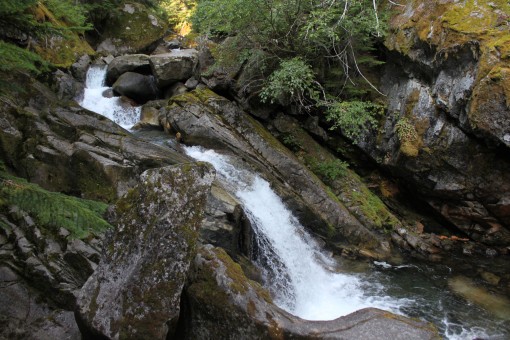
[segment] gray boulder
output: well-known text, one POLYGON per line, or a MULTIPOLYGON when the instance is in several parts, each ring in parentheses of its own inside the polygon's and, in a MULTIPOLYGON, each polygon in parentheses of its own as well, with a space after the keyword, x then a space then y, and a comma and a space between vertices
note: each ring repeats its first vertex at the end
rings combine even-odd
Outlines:
POLYGON ((115 92, 121 95, 123 95, 132 99, 139 103, 144 103, 150 100, 156 99, 158 96, 158 90, 153 76, 148 76, 137 73, 131 72, 126 72, 119 77, 112 87, 115 92))
POLYGON ((152 74, 156 77, 158 85, 160 89, 179 81, 185 81, 192 76, 197 66, 198 60, 198 51, 194 49, 183 49, 181 50, 174 50, 169 53, 150 56, 150 65, 152 70, 152 74))
POLYGON ((150 70, 149 57, 143 54, 134 54, 128 55, 120 56, 112 60, 108 65, 107 73, 106 78, 106 83, 109 85, 113 84, 121 75, 127 72, 134 72, 142 74, 150 74, 150 70))
POLYGON ((72 64, 71 68, 71 72, 75 79, 79 81, 84 83, 85 81, 87 70, 91 62, 91 59, 89 55, 85 54, 79 58, 76 62, 72 64))
POLYGON ((82 333, 89 337, 100 336, 114 339, 123 338, 139 338, 162 339, 173 335, 179 316, 179 305, 180 297, 190 263, 194 256, 194 252, 207 195, 214 177, 214 171, 211 166, 205 163, 188 164, 149 170, 141 175, 140 184, 129 193, 118 201, 113 211, 111 218, 116 227, 114 232, 108 236, 105 246, 105 253, 97 269, 84 286, 79 294, 76 313, 82 333))

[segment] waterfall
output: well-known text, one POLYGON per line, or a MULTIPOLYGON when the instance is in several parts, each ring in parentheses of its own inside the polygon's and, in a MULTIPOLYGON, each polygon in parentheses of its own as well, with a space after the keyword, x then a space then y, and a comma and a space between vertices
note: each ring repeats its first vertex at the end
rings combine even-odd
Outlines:
POLYGON ((105 86, 105 82, 107 67, 106 65, 92 65, 87 71, 85 88, 83 98, 79 104, 83 107, 107 117, 126 129, 130 129, 133 125, 139 121, 141 110, 140 106, 136 107, 121 97, 113 97, 112 88, 105 86))
POLYGON ((408 301, 392 299, 388 297, 367 296, 361 287, 361 280, 355 276, 335 272, 328 269, 334 266, 333 260, 324 254, 311 236, 304 229, 278 196, 270 187, 269 183, 257 175, 229 164, 229 158, 210 150, 204 150, 199 147, 187 147, 186 151, 188 155, 198 160, 209 162, 215 167, 220 178, 227 184, 243 205, 254 228, 259 251, 258 262, 262 264, 261 268, 265 271, 264 276, 278 306, 299 317, 310 320, 330 320, 366 307, 377 307, 395 312, 408 301))
MULTIPOLYGON (((498 319, 486 311, 451 294, 446 283, 451 274, 449 268, 419 264, 395 266, 382 262, 374 262, 371 270, 360 274, 344 274, 334 270, 336 262, 323 252, 271 188, 268 182, 252 172, 231 164, 229 157, 198 147, 189 147, 185 150, 192 158, 212 163, 225 187, 240 200, 254 228, 258 251, 256 261, 263 272, 267 287, 271 292, 277 305, 295 315, 310 320, 330 320, 365 307, 375 307, 411 317, 421 318, 434 323, 440 330, 442 335, 450 340, 483 339, 501 340, 509 338, 510 326, 507 319, 498 319)), ((140 108, 125 105, 120 98, 108 98, 105 94, 112 90, 105 85, 106 66, 93 66, 87 72, 86 87, 81 105, 89 110, 102 114, 126 128, 130 127, 139 120, 140 108)), ((164 141, 151 139, 153 143, 165 146, 164 141)))

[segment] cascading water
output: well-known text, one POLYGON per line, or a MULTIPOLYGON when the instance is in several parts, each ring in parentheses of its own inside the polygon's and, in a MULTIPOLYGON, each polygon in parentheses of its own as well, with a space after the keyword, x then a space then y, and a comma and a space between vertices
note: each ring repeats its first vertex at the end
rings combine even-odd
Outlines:
POLYGON ((319 248, 276 194, 270 187, 268 182, 258 176, 229 164, 228 158, 211 150, 205 151, 198 147, 190 147, 185 149, 188 155, 198 160, 209 162, 214 166, 224 182, 229 183, 230 188, 243 204, 254 227, 258 242, 259 262, 264 262, 267 282, 275 298, 276 304, 295 315, 308 320, 330 320, 366 307, 377 307, 394 311, 407 302, 377 296, 367 297, 360 287, 360 280, 355 276, 332 272, 325 268, 335 265, 331 259, 321 252, 319 248))
MULTIPOLYGON (((279 306, 300 317, 312 320, 324 320, 333 319, 364 307, 376 307, 412 317, 422 318, 434 323, 445 337, 452 340, 481 339, 501 340, 510 338, 509 312, 507 317, 497 318, 482 308, 470 304, 449 292, 447 283, 450 276, 450 270, 447 266, 417 265, 393 266, 377 261, 370 269, 355 275, 338 273, 334 269, 336 262, 323 253, 317 245, 270 187, 269 183, 251 172, 232 165, 228 157, 196 147, 190 147, 185 150, 192 157, 213 164, 225 187, 241 201, 255 229, 259 252, 257 260, 265 274, 267 285, 279 306)), ((106 116, 128 129, 138 121, 140 108, 122 107, 119 98, 107 98, 102 95, 110 88, 104 86, 106 67, 92 66, 88 71, 85 91, 81 106, 106 116)), ((158 136, 152 142, 165 146, 158 136)))
POLYGON ((139 121, 141 111, 141 107, 136 107, 127 102, 123 102, 122 97, 114 97, 106 94, 112 91, 110 87, 105 86, 105 81, 107 69, 107 65, 92 65, 87 71, 85 88, 83 98, 79 105, 85 108, 103 115, 109 118, 124 128, 129 129, 137 122, 139 121))

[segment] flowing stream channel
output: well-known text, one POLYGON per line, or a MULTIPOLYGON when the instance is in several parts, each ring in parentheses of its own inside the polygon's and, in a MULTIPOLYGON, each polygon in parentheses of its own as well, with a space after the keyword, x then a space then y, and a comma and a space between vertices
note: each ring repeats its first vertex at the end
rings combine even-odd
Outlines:
MULTIPOLYGON (((229 156, 195 146, 185 148, 186 153, 194 159, 211 163, 217 170, 218 177, 228 191, 240 200, 254 227, 258 251, 256 261, 263 273, 266 287, 270 290, 278 306, 299 317, 310 320, 331 320, 366 307, 375 307, 411 317, 420 318, 434 323, 446 339, 510 339, 510 315, 505 307, 498 313, 490 312, 451 293, 448 287, 452 278, 452 270, 445 265, 420 263, 395 266, 376 261, 372 263, 338 260, 325 253, 271 188, 269 183, 250 170, 244 169, 237 164, 233 165, 229 156)), ((119 98, 104 98, 103 94, 109 90, 104 84, 106 69, 92 65, 88 73, 85 93, 81 105, 88 109, 104 115, 128 129, 137 122, 140 109, 119 107, 119 98)), ((153 139, 155 143, 165 146, 161 136, 153 139)))

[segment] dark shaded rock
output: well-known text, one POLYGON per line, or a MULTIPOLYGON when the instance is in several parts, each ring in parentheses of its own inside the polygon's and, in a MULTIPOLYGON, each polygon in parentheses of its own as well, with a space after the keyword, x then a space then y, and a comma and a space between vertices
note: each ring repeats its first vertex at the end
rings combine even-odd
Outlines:
POLYGON ((159 88, 163 88, 179 81, 184 81, 190 78, 194 74, 198 61, 198 52, 194 49, 184 49, 182 50, 174 50, 169 53, 150 56, 150 64, 152 71, 152 73, 156 78, 159 88))
POLYGON ((344 242, 349 242, 360 248, 371 249, 371 255, 385 257, 390 251, 386 236, 371 231, 361 224, 309 169, 304 166, 293 154, 265 130, 265 128, 231 102, 215 94, 209 90, 196 90, 176 97, 169 101, 165 114, 160 116, 160 123, 164 126, 168 124, 176 131, 181 132, 184 143, 197 144, 216 149, 228 150, 257 169, 272 183, 303 224, 327 239, 330 246, 339 246, 344 242))
POLYGON ((97 269, 81 290, 78 300, 77 318, 80 322, 80 328, 84 334, 105 336, 109 338, 141 338, 164 339, 168 334, 172 335, 179 315, 179 300, 189 266, 193 256, 206 198, 214 175, 214 170, 205 163, 198 163, 148 170, 141 175, 140 184, 128 194, 119 200, 115 207, 111 218, 116 226, 115 231, 107 238, 105 246, 106 252, 97 269))
POLYGON ((153 76, 147 76, 132 72, 127 72, 122 74, 112 86, 113 90, 117 93, 123 95, 132 99, 139 103, 144 103, 150 100, 156 99, 158 96, 158 90, 153 76))
POLYGON ((126 55, 115 58, 108 64, 106 79, 106 83, 111 86, 121 75, 127 72, 133 72, 146 75, 150 74, 149 56, 142 54, 132 54, 130 55, 126 55))
POLYGON ((155 49, 167 30, 168 24, 165 20, 159 17, 155 10, 148 8, 140 3, 124 0, 116 10, 109 16, 102 33, 103 40, 96 49, 98 53, 107 54, 111 54, 115 56, 131 53, 150 53, 155 49))
POLYGON ((383 339, 440 339, 437 331, 433 326, 425 322, 410 319, 377 309, 364 309, 332 321, 306 321, 291 315, 272 304, 269 293, 256 283, 247 279, 238 265, 232 261, 222 249, 206 246, 201 248, 193 263, 183 299, 186 314, 181 319, 181 339, 267 339, 272 338, 289 339, 364 339, 376 337, 383 339))
POLYGON ((189 90, 188 89, 181 81, 170 86, 165 92, 164 97, 167 98, 171 98, 171 97, 185 93, 189 90))
POLYGON ((78 340, 82 338, 74 318, 72 311, 58 311, 54 310, 47 304, 42 302, 43 296, 31 287, 9 267, 0 265, 0 337, 4 339, 55 339, 78 340))

